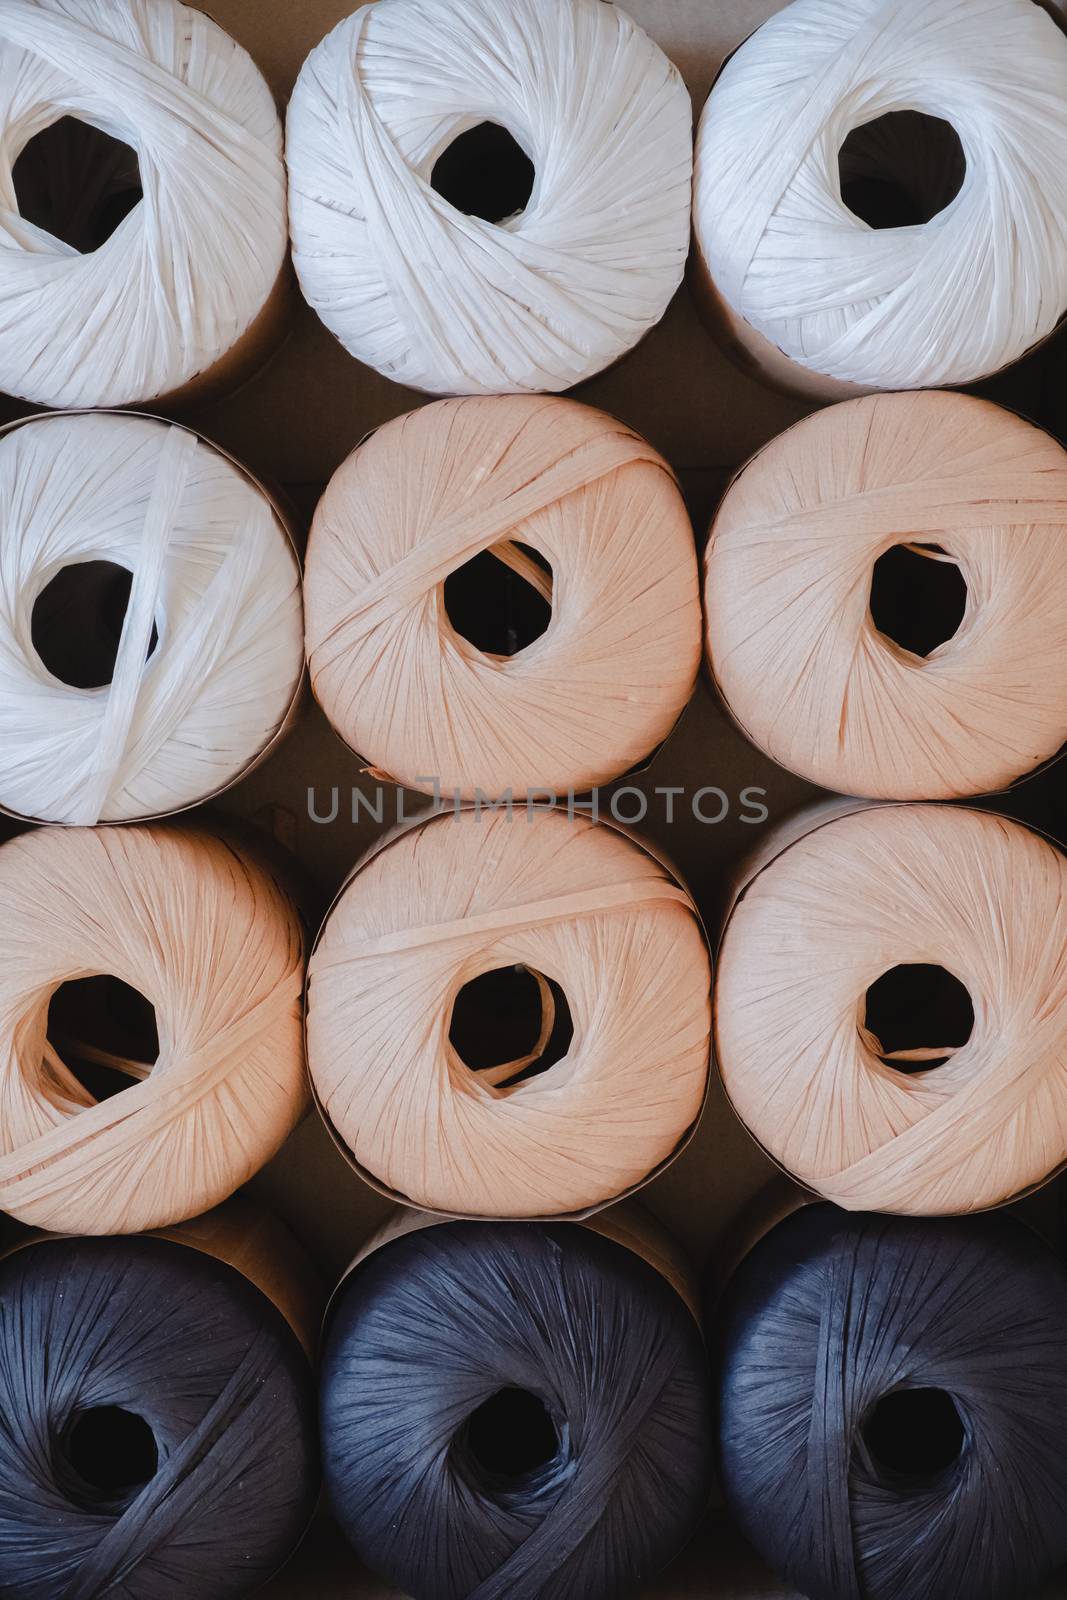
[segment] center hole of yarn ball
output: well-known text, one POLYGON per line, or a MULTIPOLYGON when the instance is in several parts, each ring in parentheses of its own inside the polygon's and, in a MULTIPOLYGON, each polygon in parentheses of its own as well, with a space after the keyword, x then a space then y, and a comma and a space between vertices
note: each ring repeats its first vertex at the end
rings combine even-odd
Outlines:
MULTIPOLYGON (((532 583, 489 551, 479 553, 444 579, 444 606, 454 631, 485 654, 502 658, 514 657, 546 632, 552 617, 552 604, 532 583)), ((539 553, 524 545, 513 545, 545 578, 551 593, 552 568, 539 553)))
POLYGON ((115 1406, 100 1406, 77 1412, 72 1419, 65 1440, 65 1449, 68 1460, 78 1477, 94 1493, 93 1497, 111 1500, 130 1498, 153 1478, 158 1468, 158 1450, 153 1432, 142 1416, 115 1406))
MULTIPOLYGON (((525 965, 513 965, 490 970, 467 982, 456 995, 449 1026, 449 1039, 460 1058, 473 1072, 487 1071, 521 1059, 536 1049, 544 1020, 544 1008, 537 976, 525 965)), ((546 1072, 566 1055, 573 1037, 573 1023, 566 995, 554 980, 543 978, 552 996, 555 1017, 547 1042, 531 1062, 496 1087, 512 1087, 546 1072)))
MULTIPOLYGON (((78 689, 95 689, 108 685, 112 680, 133 580, 131 570, 119 564, 98 559, 64 566, 44 587, 34 603, 31 619, 31 640, 44 667, 58 680, 78 689)), ((151 656, 158 643, 158 630, 153 624, 147 657, 151 656)))
POLYGON ((101 975, 68 981, 57 988, 48 1006, 47 1039, 78 1081, 99 1102, 114 1096, 149 1074, 158 1056, 159 1043, 155 1009, 142 993, 112 975, 101 975))
POLYGON ((83 254, 93 252, 105 243, 143 197, 138 155, 130 146, 98 128, 69 115, 56 121, 28 142, 13 165, 12 178, 19 215, 83 254))
POLYGON ((914 110, 905 110, 884 114, 850 131, 839 151, 840 190, 843 202, 854 215, 876 230, 926 224, 951 203, 962 187, 966 173, 966 155, 956 130, 944 119, 914 110))
POLYGON ((529 1477, 554 1459, 559 1449, 559 1438, 551 1417, 541 1400, 531 1392, 517 1387, 505 1387, 496 1392, 471 1415, 466 1425, 466 1445, 477 1466, 491 1478, 517 1483, 529 1477))
POLYGON ((876 561, 872 570, 870 609, 872 619, 879 632, 913 654, 924 658, 956 634, 963 620, 967 602, 967 583, 959 567, 954 561, 937 560, 932 557, 944 553, 939 545, 923 544, 912 547, 896 544, 876 561))
POLYGON ((881 1043, 884 1063, 906 1074, 931 1070, 945 1063, 947 1054, 925 1059, 892 1059, 892 1053, 928 1049, 955 1049, 968 1042, 974 1025, 974 1008, 966 987, 942 966, 923 963, 904 963, 886 971, 867 989, 865 1024, 881 1043))
POLYGON ((436 160, 430 176, 431 187, 457 210, 493 223, 513 217, 525 209, 533 189, 536 170, 529 157, 508 130, 493 122, 484 122, 457 136, 436 160))
POLYGON ((864 1440, 875 1467, 888 1475, 913 1480, 918 1489, 957 1463, 965 1444, 966 1430, 955 1403, 946 1391, 935 1388, 916 1388, 892 1391, 881 1399, 869 1414, 863 1426, 864 1440))

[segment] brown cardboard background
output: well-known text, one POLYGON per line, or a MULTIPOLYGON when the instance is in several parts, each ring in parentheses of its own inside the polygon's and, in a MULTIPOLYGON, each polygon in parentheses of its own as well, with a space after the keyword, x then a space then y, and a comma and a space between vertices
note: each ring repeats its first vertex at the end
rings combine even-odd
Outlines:
MULTIPOLYGON (((644 433, 679 473, 701 542, 711 513, 730 474, 760 446, 812 407, 763 387, 731 366, 702 326, 684 284, 663 321, 626 360, 574 392, 576 398, 604 408, 644 433)), ((354 362, 299 302, 285 344, 239 392, 179 414, 266 480, 283 486, 304 515, 309 515, 328 476, 368 430, 425 400, 354 362)), ((814 787, 772 766, 727 720, 702 681, 691 705, 649 769, 630 784, 649 797, 658 785, 718 785, 734 799, 731 815, 719 825, 702 825, 684 810, 675 825, 642 824, 679 865, 712 927, 729 869, 761 831, 738 820, 736 798, 745 785, 763 786, 774 819, 820 795, 814 787)), ((313 885, 320 914, 377 830, 364 819, 357 827, 345 820, 344 805, 360 766, 310 704, 286 744, 216 804, 221 813, 263 822, 297 853, 313 885), (342 816, 331 826, 310 821, 306 806, 310 783, 325 805, 331 785, 341 788, 342 816)), ((346 1168, 322 1126, 310 1116, 250 1190, 282 1214, 328 1275, 335 1277, 391 1208, 346 1168)), ((738 1125, 715 1079, 701 1128, 684 1155, 640 1196, 703 1265, 720 1235, 775 1170, 738 1125)), ((627 8, 683 70, 698 112, 724 56, 774 12, 783 0, 627 0, 627 8)), ((355 5, 351 0, 211 0, 210 11, 253 55, 283 106, 306 52, 355 5)), ((714 1525, 650 1592, 658 1600, 796 1600, 757 1565, 731 1533, 714 1525)), ((275 1600, 400 1600, 392 1590, 361 1572, 325 1516, 302 1551, 265 1593, 275 1600)), ((1062 337, 981 391, 1063 434, 1067 424, 1062 337)), ((994 803, 1060 836, 1067 762, 994 803)), ((0 422, 31 409, 0 397, 0 422)), ((1064 1600, 1067 1584, 1049 1587, 1044 1600, 1064 1600)), ((1046 1192, 1049 1204, 1062 1205, 1063 1185, 1046 1192)), ((426 799, 408 794, 409 815, 426 799)))

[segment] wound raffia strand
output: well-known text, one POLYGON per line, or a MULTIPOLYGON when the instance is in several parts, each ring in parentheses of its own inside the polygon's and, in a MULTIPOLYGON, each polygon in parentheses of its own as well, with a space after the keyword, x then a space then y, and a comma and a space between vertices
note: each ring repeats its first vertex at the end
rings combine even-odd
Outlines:
MULTIPOLYGON (((846 1209, 933 1215, 966 1212, 1002 1204, 1045 1179, 1067 1160, 1067 859, 1053 845, 1009 818, 962 808, 891 805, 819 820, 748 881, 728 919, 717 963, 715 1002, 718 1065, 726 1091, 743 1123, 772 1157, 801 1182, 846 1209), (906 963, 942 967, 965 986, 975 1015, 970 1037, 954 1051, 943 1050, 937 1037, 925 1042, 945 1064, 916 1071, 900 1070, 865 1023, 867 990, 886 972, 906 963)), ((929 1058, 910 1050, 896 1060, 906 1066, 929 1058)))
POLYGON ((19 1425, 0 1432, 0 1542, 3 1546, 2 1586, 6 1600, 93 1600, 109 1592, 147 1600, 171 1600, 183 1592, 216 1600, 239 1600, 268 1580, 298 1545, 314 1510, 318 1485, 315 1386, 309 1361, 279 1311, 231 1265, 178 1242, 174 1238, 40 1239, 0 1263, 0 1408, 19 1425), (139 1450, 124 1449, 130 1427, 136 1428, 139 1450), (124 1468, 135 1481, 114 1482, 124 1468))
POLYGON ((740 1267, 717 1314, 721 1360, 718 1384, 721 1473, 729 1508, 754 1546, 788 1584, 814 1600, 995 1600, 1059 1592, 1060 1583, 1038 1589, 1067 1559, 1067 1470, 1062 1443, 1067 1421, 1067 1281, 1062 1262, 1026 1225, 1010 1216, 927 1220, 844 1215, 830 1206, 813 1206, 791 1217, 764 1239, 740 1267))
MULTIPOLYGON (((493 1216, 556 1215, 611 1201, 671 1156, 700 1112, 706 1090, 710 1023, 708 954, 690 899, 651 857, 609 827, 554 811, 441 815, 397 838, 358 870, 327 919, 308 969, 308 1063, 318 1095, 337 1135, 371 1176, 414 1204, 447 1212, 493 1216), (483 973, 516 964, 557 982, 565 994, 575 1029, 568 1053, 546 1071, 511 1083, 469 1068, 448 1036, 458 991, 483 973)), ((508 1062, 509 1076, 532 1062, 508 1062)))
POLYGON ((702 114, 697 139, 693 224, 704 262, 720 297, 755 330, 805 368, 838 380, 885 389, 963 384, 1001 369, 1053 330, 1067 306, 1067 38, 1050 16, 1031 0, 794 0, 750 37, 724 67, 702 114), (843 200, 838 155, 849 134, 890 113, 921 112, 951 124, 962 146, 967 171, 956 197, 926 223, 872 229, 843 200))
MULTIPOLYGON (((321 1397, 324 1469, 333 1508, 346 1534, 369 1565, 416 1600, 547 1600, 612 1600, 652 1579, 689 1537, 707 1508, 712 1453, 706 1359, 697 1323, 681 1299, 652 1266, 623 1246, 575 1224, 453 1223, 387 1243, 356 1269, 341 1290, 327 1328, 321 1397), (548 1458, 513 1476, 483 1461, 474 1422, 482 1405, 518 1392, 543 1418, 548 1458)), ((505 1443, 525 1447, 521 1429, 512 1428, 505 1443)))
POLYGON ((555 397, 480 397, 438 402, 387 424, 356 450, 335 474, 316 513, 307 555, 307 648, 313 690, 338 733, 362 756, 411 787, 492 796, 547 788, 580 792, 616 777, 644 758, 670 731, 692 692, 699 661, 699 587, 691 525, 676 480, 661 456, 627 426, 593 409, 555 397), (552 604, 546 632, 511 657, 487 653, 456 632, 447 611, 444 581, 484 550, 518 573, 552 604))
POLYGON ((0 932, 0 1207, 31 1226, 89 1234, 136 1232, 196 1216, 229 1196, 272 1157, 307 1109, 307 1089, 302 1034, 303 932, 294 906, 269 875, 242 852, 205 833, 160 826, 32 831, 0 847, 0 898, 6 910, 0 932), (156 1063, 122 1063, 132 1086, 97 1103, 47 1037, 49 1001, 61 984, 98 974, 112 975, 142 994, 155 1009, 160 1051, 156 1063))
POLYGON ((117 406, 168 395, 220 360, 249 328, 266 303, 282 271, 287 243, 285 182, 280 121, 268 88, 248 54, 202 12, 172 0, 0 0, 0 390, 50 407, 117 406), (65 116, 76 118, 131 146, 137 154, 143 198, 99 248, 84 254, 20 215, 11 170, 31 139, 65 116))
POLYGON ((711 671, 728 707, 749 738, 781 765, 835 791, 874 798, 947 799, 1001 790, 1056 754, 1067 739, 1067 452, 1048 434, 986 400, 954 394, 924 393, 868 397, 831 407, 804 420, 764 448, 739 475, 715 516, 705 560, 706 645, 711 671), (924 658, 880 632, 872 613, 872 581, 878 560, 899 546, 957 566, 966 586, 966 605, 958 629, 924 658))
POLYGON ((592 376, 627 352, 660 318, 681 280, 688 250, 692 160, 692 109, 682 77, 651 39, 618 7, 591 0, 388 0, 362 7, 330 32, 305 61, 288 110, 287 143, 294 261, 305 297, 349 352, 399 383, 438 394, 560 391, 592 376), (463 213, 430 186, 435 161, 459 136, 486 121, 507 129, 535 166, 534 188, 523 211, 497 223, 463 213))
POLYGON ((280 731, 295 698, 304 667, 299 565, 286 533, 266 495, 223 455, 186 430, 138 416, 84 416, 35 418, 0 441, 0 789, 0 803, 25 817, 74 824, 141 819, 197 804, 238 779, 280 731), (109 562, 133 573, 111 684, 91 690, 64 683, 45 666, 33 640, 34 604, 57 574, 91 562, 109 562))

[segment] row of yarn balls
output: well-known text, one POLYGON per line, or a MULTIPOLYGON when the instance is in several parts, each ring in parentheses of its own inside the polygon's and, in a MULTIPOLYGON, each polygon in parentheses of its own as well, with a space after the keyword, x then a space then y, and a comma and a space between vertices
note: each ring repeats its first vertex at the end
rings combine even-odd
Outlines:
POLYGON ((734 479, 711 525, 702 593, 691 523, 670 465, 632 429, 603 413, 559 397, 474 397, 436 402, 386 424, 350 454, 329 483, 314 516, 303 582, 283 512, 235 462, 185 430, 145 418, 101 414, 30 417, 0 439, 0 499, 5 515, 0 640, 0 806, 28 820, 86 823, 153 819, 213 797, 243 776, 295 719, 307 657, 313 691, 338 734, 374 770, 409 788, 471 800, 541 792, 583 794, 637 767, 669 737, 692 694, 702 656, 723 703, 750 740, 784 767, 836 792, 878 799, 955 799, 1001 791, 1057 755, 1067 731, 1067 562, 1067 455, 1048 434, 985 400, 923 390, 846 401, 802 421, 763 449, 734 479), (84 636, 51 597, 68 578, 84 617, 100 606, 88 576, 103 568, 125 578, 129 603, 102 678, 85 677, 84 636), (875 612, 886 567, 900 560, 955 587, 933 620, 957 610, 931 646, 907 632, 922 624, 913 569, 889 618, 875 612), (470 577, 474 603, 453 591, 470 577))
MULTIPOLYGON (((730 1510, 783 1579, 815 1600, 841 1595, 841 1571, 862 1600, 986 1600, 1029 1595, 1067 1559, 1062 1507, 1067 1481, 1067 1273, 1060 1258, 1026 1222, 1006 1215, 934 1222, 856 1215, 779 1196, 703 1319, 668 1242, 632 1211, 622 1224, 446 1222, 412 1213, 371 1242, 337 1286, 323 1318, 323 1296, 293 1240, 245 1203, 164 1233, 122 1238, 27 1237, 0 1260, 0 1395, 9 1424, 0 1434, 0 1526, 4 1590, 14 1600, 102 1593, 119 1581, 130 1600, 164 1600, 179 1583, 210 1600, 239 1600, 269 1580, 302 1541, 324 1479, 333 1513, 363 1563, 413 1600, 469 1600, 473 1596, 584 1600, 678 1591, 657 1576, 704 1522, 716 1468, 730 1510)), ((719 1559, 720 1530, 711 1529, 691 1570, 707 1594, 726 1594, 738 1568, 719 1559)), ((343 1582, 371 1582, 353 1563, 343 1582)))
POLYGON ((286 153, 271 95, 251 60, 206 15, 170 0, 20 0, 7 8, 0 37, 2 75, 20 91, 0 133, 0 223, 12 246, 0 271, 0 305, 18 303, 0 341, 0 389, 49 406, 118 405, 174 396, 265 336, 283 271, 290 229, 303 294, 350 352, 396 381, 435 394, 563 391, 619 359, 660 319, 686 268, 692 211, 698 244, 694 272, 712 323, 769 373, 809 391, 963 384, 1010 364, 1052 332, 1064 310, 1067 278, 1067 38, 1031 0, 997 0, 978 11, 963 0, 794 1, 742 44, 723 67, 700 120, 693 205, 692 105, 679 72, 622 9, 592 0, 381 0, 341 21, 304 62, 288 110, 286 153), (66 207, 121 220, 73 248, 50 231, 64 211, 33 167, 31 141, 66 115, 129 146, 103 176, 74 173, 66 207), (476 209, 469 164, 492 158, 502 139, 515 177, 476 209), (906 207, 896 226, 871 226, 856 195, 882 184, 902 190, 906 207))

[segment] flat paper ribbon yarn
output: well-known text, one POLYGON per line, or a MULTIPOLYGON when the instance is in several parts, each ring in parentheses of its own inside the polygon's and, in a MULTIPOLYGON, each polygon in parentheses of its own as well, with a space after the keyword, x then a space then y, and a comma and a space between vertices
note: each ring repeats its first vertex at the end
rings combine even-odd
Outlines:
POLYGON ((814 1206, 790 1217, 760 1243, 740 1268, 719 1311, 720 1466, 728 1503, 747 1537, 793 1589, 815 1600, 997 1600, 1059 1592, 1038 1587, 1067 1561, 1067 1468, 1062 1443, 1067 1420, 1067 1275, 1059 1258, 1025 1225, 1009 1216, 929 1220, 844 1215, 830 1206, 814 1206))
POLYGON ((354 1271, 338 1297, 325 1342, 321 1406, 325 1475, 335 1514, 365 1561, 415 1600, 611 1600, 648 1582, 692 1534, 707 1504, 711 1455, 706 1360, 698 1326, 680 1298, 654 1268, 624 1247, 575 1224, 537 1225, 454 1222, 386 1244, 354 1271))
POLYGON ((472 798, 542 790, 583 792, 630 769, 668 735, 692 692, 699 661, 699 597, 691 523, 675 479, 663 459, 631 429, 600 412, 561 398, 503 397, 442 401, 388 423, 355 451, 333 477, 314 517, 307 564, 307 646, 313 690, 334 726, 352 748, 407 785, 472 798), (445 581, 485 551, 528 583, 552 606, 546 631, 510 656, 484 651, 458 632, 449 614, 445 581))
POLYGON ((681 280, 688 249, 692 160, 691 102, 678 70, 620 7, 585 0, 378 0, 341 22, 312 52, 301 71, 287 115, 287 152, 294 261, 305 297, 349 352, 399 383, 438 394, 561 391, 593 375, 626 353, 660 318, 681 280), (458 137, 487 122, 507 131, 534 166, 533 189, 524 207, 496 222, 461 211, 433 188, 434 164, 458 137))
MULTIPOLYGON (((0 440, 0 801, 8 809, 31 818, 77 824, 140 819, 185 808, 212 796, 242 775, 279 733, 295 700, 303 669, 300 575, 296 556, 270 500, 232 462, 193 433, 146 417, 111 414, 34 418, 0 440), (86 689, 63 681, 47 668, 37 648, 35 624, 49 585, 63 573, 85 589, 95 562, 130 571, 129 592, 109 684, 86 689)), ((87 590, 72 613, 59 610, 48 628, 74 635, 90 609, 87 590)))
POLYGON ((274 1154, 307 1108, 302 1032, 303 934, 295 909, 270 876, 244 853, 207 834, 158 826, 36 831, 0 847, 0 852, 0 1163, 0 1207, 26 1223, 51 1230, 99 1234, 142 1231, 195 1216, 228 1197, 274 1154), (132 1080, 129 1087, 97 1103, 63 1059, 81 1057, 78 1040, 58 1048, 47 1036, 50 999, 61 984, 99 974, 112 975, 142 994, 155 1009, 160 1055, 155 1063, 104 1059, 132 1080))
POLYGON ((882 389, 960 385, 1000 370, 1053 331, 1067 306, 1067 49, 1063 31, 1034 0, 793 0, 756 31, 727 62, 704 108, 697 137, 693 224, 703 266, 717 294, 737 319, 740 344, 754 343, 753 333, 804 369, 839 383, 882 389), (842 175, 850 136, 874 139, 864 176, 885 186, 909 160, 921 185, 941 159, 940 140, 916 125, 916 112, 950 125, 965 170, 936 202, 899 226, 872 226, 843 198, 842 175), (907 134, 879 120, 903 114, 914 120, 907 134), (903 158, 893 152, 911 139, 920 147, 903 158))
POLYGON ((237 1600, 260 1588, 293 1551, 309 1523, 319 1487, 314 1387, 309 1361, 279 1311, 232 1266, 172 1240, 142 1238, 37 1240, 0 1263, 0 1410, 9 1425, 0 1430, 0 1587, 7 1600, 95 1600, 110 1594, 129 1600, 181 1600, 181 1596, 237 1600))
POLYGON ((169 395, 214 365, 236 345, 262 311, 281 274, 286 250, 285 182, 280 121, 268 88, 249 56, 203 12, 173 0, 3 0, 0 4, 0 390, 49 407, 118 406, 169 395), (143 197, 98 248, 83 253, 20 214, 12 169, 30 141, 65 117, 76 119, 133 148, 143 197))
POLYGON ((727 1094, 746 1127, 778 1163, 801 1182, 846 1209, 934 1215, 979 1210, 1006 1202, 1048 1177, 1067 1160, 1067 860, 1055 846, 1009 818, 962 808, 890 805, 832 817, 810 814, 810 830, 773 856, 773 838, 728 918, 717 965, 715 1006, 718 1063, 727 1094), (886 974, 913 965, 942 969, 967 990, 974 1018, 970 1036, 954 1050, 936 1036, 895 1056, 866 1023, 868 990, 886 974))
MULTIPOLYGON (((829 789, 876 798, 945 799, 1001 790, 1057 754, 1067 739, 1067 454, 1050 435, 989 402, 965 395, 929 393, 867 397, 828 408, 800 422, 762 450, 737 476, 714 519, 705 561, 706 644, 710 669, 727 706, 750 739, 782 765, 829 789), (881 562, 905 552, 928 563, 955 564, 966 591, 958 627, 922 656, 880 630, 873 611, 881 562)), ((922 585, 913 577, 903 613, 905 624, 927 617, 941 629, 956 620, 946 601, 922 608, 922 585)))
POLYGON ((311 1076, 331 1127, 362 1168, 401 1197, 431 1210, 489 1216, 559 1215, 614 1200, 673 1155, 700 1112, 707 1084, 710 980, 707 951, 691 900, 656 861, 613 829, 559 812, 441 815, 401 835, 360 867, 329 914, 309 965, 308 1046, 311 1076), (565 1056, 545 1071, 529 1073, 538 1053, 483 1071, 471 1070, 448 1035, 459 990, 483 974, 517 966, 558 983, 569 1007, 574 1034, 565 1056))

